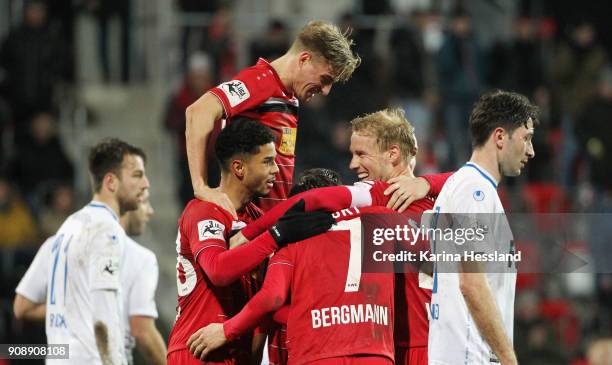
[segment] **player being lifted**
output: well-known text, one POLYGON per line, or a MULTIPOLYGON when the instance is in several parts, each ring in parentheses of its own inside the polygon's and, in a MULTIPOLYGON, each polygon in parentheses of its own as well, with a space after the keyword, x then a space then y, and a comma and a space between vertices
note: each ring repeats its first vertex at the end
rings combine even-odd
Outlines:
POLYGON ((221 84, 206 93, 186 110, 186 133, 187 151, 192 182, 196 198, 213 202, 235 215, 235 211, 231 201, 227 195, 208 186, 207 181, 207 158, 201 151, 213 151, 210 147, 214 142, 214 135, 227 123, 231 123, 235 117, 240 116, 258 120, 262 124, 270 127, 275 136, 276 160, 279 170, 276 174, 270 194, 259 201, 259 206, 265 211, 278 202, 286 199, 290 191, 293 177, 298 120, 297 115, 300 102, 307 102, 316 94, 328 95, 333 83, 348 81, 361 59, 351 51, 352 42, 334 25, 320 21, 311 21, 303 27, 290 48, 283 56, 271 62, 260 58, 255 66, 244 69, 227 82, 221 84))
MULTIPOLYGON (((401 175, 412 177, 417 147, 413 129, 405 118, 402 111, 393 109, 376 112, 354 120, 351 147, 353 154, 351 167, 357 171, 361 178, 380 179, 386 180, 401 175)), ((428 326, 426 305, 429 301, 430 291, 419 286, 418 273, 412 272, 396 277, 402 286, 395 297, 389 292, 392 304, 395 299, 396 313, 402 320, 398 322, 396 317, 396 343, 397 361, 402 363, 427 364, 427 330, 428 326)), ((318 189, 298 195, 295 199, 305 199, 307 210, 320 208, 331 209, 342 209, 351 206, 386 205, 390 198, 382 193, 390 186, 381 181, 358 184, 352 187, 339 187, 318 189)), ((351 334, 348 328, 332 336, 320 338, 315 332, 289 333, 289 344, 301 350, 293 350, 292 361, 301 360, 315 352, 318 359, 332 356, 348 356, 360 353, 350 342, 351 334), (299 352, 308 348, 308 354, 299 352), (331 338, 338 338, 335 343, 331 338)), ((224 331, 231 337, 254 324, 251 314, 255 312, 261 314, 265 309, 274 310, 279 301, 277 297, 270 303, 255 302, 246 311, 254 311, 230 322, 239 324, 235 329, 224 331), (244 323, 242 318, 248 318, 244 323)), ((338 279, 343 288, 337 294, 343 292, 346 279, 346 266, 339 262, 322 267, 318 262, 325 262, 323 256, 331 249, 326 247, 317 254, 308 250, 307 257, 315 255, 317 259, 308 259, 309 265, 301 264, 303 269, 317 273, 337 264, 345 270, 344 275, 339 271, 329 276, 338 279)), ((274 208, 270 213, 243 230, 242 235, 251 236, 261 232, 273 222, 273 215, 277 216, 292 203, 293 199, 274 208)), ((300 302, 292 290, 310 285, 320 288, 320 283, 312 283, 302 275, 293 273, 290 319, 297 305, 304 311, 313 301, 300 302)), ((211 339, 206 339, 206 333, 202 331, 192 337, 190 348, 200 356, 206 347, 218 338, 213 334, 211 339)), ((393 345, 383 341, 362 353, 393 358, 393 345)), ((420 215, 424 210, 434 207, 432 199, 420 199, 408 208, 408 213, 420 215)), ((448 173, 431 179, 438 191, 448 173)), ((331 256, 336 258, 344 257, 348 260, 347 252, 339 252, 331 256)), ((320 290, 308 294, 310 298, 320 298, 320 290)), ((336 232, 328 232, 329 239, 338 240, 336 232)), ((322 294, 321 301, 333 301, 334 295, 327 298, 322 294)), ((273 272, 271 265, 267 276, 273 272)), ((389 285, 378 283, 389 289, 389 285)), ((297 263, 292 263, 297 271, 297 263)), ((391 331, 391 327, 382 331, 391 331)), ((345 236, 340 241, 347 241, 345 236)), ((212 343, 213 348, 219 343, 212 343)), ((383 302, 388 303, 388 297, 383 302)))
MULTIPOLYGON (((228 196, 239 216, 239 220, 234 220, 230 212, 216 204, 195 199, 189 202, 179 220, 179 230, 176 243, 178 256, 177 269, 178 304, 176 322, 169 337, 168 364, 201 364, 200 360, 193 357, 186 348, 188 338, 198 329, 210 323, 222 321, 238 312, 248 298, 246 294, 255 285, 247 274, 280 246, 327 230, 333 221, 329 213, 317 212, 306 214, 291 210, 268 232, 250 242, 230 251, 227 249, 231 231, 240 228, 260 215, 260 210, 250 201, 255 197, 267 194, 272 187, 278 168, 275 162, 274 136, 268 128, 252 120, 233 122, 220 133, 216 147, 216 154, 223 173, 219 190, 228 196)), ((234 363, 241 364, 251 362, 251 341, 249 335, 245 335, 231 346, 211 355, 210 363, 234 363)))
POLYGON ((142 150, 117 139, 107 139, 93 147, 89 156, 89 169, 92 179, 94 195, 90 203, 67 219, 56 233, 52 246, 47 282, 48 286, 46 306, 46 331, 48 344, 70 344, 70 356, 68 360, 47 360, 47 363, 76 364, 122 364, 126 363, 120 274, 121 260, 125 245, 125 234, 117 218, 125 212, 137 209, 145 190, 150 186, 144 169, 145 155, 142 150))
MULTIPOLYGON (((436 201, 435 211, 453 219, 468 214, 470 227, 475 225, 487 227, 487 242, 500 243, 499 233, 508 232, 503 242, 510 246, 511 233, 496 188, 503 176, 518 176, 529 160, 535 156, 532 140, 538 113, 537 108, 531 104, 527 98, 517 93, 496 90, 482 95, 474 106, 469 121, 473 149, 472 158, 447 181, 436 201)), ((433 312, 429 336, 429 364, 489 364, 493 363, 516 364, 517 360, 512 345, 516 272, 515 267, 507 272, 470 272, 464 268, 473 268, 473 264, 465 263, 456 271, 446 270, 435 272, 431 307, 433 312)), ((434 240, 431 247, 435 254, 436 249, 434 240)))

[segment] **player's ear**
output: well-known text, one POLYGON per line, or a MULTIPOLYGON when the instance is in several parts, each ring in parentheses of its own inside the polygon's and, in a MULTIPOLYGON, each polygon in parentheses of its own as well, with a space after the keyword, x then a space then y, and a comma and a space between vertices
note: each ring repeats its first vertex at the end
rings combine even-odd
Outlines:
POLYGON ((493 139, 495 144, 499 149, 503 148, 504 142, 504 138, 506 134, 506 132, 504 128, 498 127, 493 132, 493 139))
POLYGON ((118 188, 119 180, 117 176, 113 173, 109 172, 104 176, 103 181, 103 185, 106 189, 112 193, 116 192, 118 188))
POLYGON ((312 59, 312 54, 309 52, 307 51, 303 51, 299 53, 298 56, 299 65, 302 66, 307 62, 312 59))
POLYGON ((387 152, 391 163, 394 165, 398 164, 401 160, 401 152, 399 146, 395 144, 392 144, 389 148, 387 152))
POLYGON ((230 165, 231 172, 240 179, 244 178, 246 170, 246 165, 244 161, 240 159, 233 159, 230 165))

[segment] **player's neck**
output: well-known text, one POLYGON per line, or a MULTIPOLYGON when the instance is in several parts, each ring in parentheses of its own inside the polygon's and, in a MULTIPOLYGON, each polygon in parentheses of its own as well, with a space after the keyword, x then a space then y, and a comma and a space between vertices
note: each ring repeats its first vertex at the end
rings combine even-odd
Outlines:
POLYGON ((387 181, 395 177, 401 176, 414 177, 414 174, 412 169, 408 166, 404 164, 402 164, 394 167, 389 177, 384 181, 387 181))
POLYGON ((113 195, 108 192, 101 190, 100 192, 96 193, 94 193, 93 198, 93 200, 106 204, 108 207, 112 209, 117 216, 118 218, 120 215, 120 211, 119 204, 117 200, 113 195))
POLYGON ((474 150, 471 157, 469 161, 473 162, 482 168, 494 178, 498 184, 501 180, 502 175, 499 169, 499 165, 495 151, 489 151, 486 146, 474 150))
POLYGON ((271 67, 275 70, 281 81, 286 91, 294 93, 291 73, 290 67, 292 54, 286 52, 284 55, 276 59, 270 63, 271 67))
POLYGON ((227 194, 237 212, 243 210, 246 205, 252 200, 253 194, 243 185, 241 181, 236 178, 222 176, 219 188, 223 193, 227 194))

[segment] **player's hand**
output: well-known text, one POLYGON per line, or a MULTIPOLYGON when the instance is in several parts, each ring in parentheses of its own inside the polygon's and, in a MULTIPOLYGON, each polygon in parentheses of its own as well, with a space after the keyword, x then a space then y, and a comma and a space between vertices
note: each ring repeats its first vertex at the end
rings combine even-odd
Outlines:
POLYGON ((235 209, 229 197, 224 193, 219 190, 219 188, 212 188, 206 186, 199 188, 194 190, 194 194, 197 199, 214 203, 220 206, 226 210, 231 213, 234 218, 237 219, 237 214, 235 209))
POLYGON ((195 357, 203 361, 209 353, 217 349, 227 343, 222 323, 212 323, 205 327, 201 328, 190 337, 187 342, 187 346, 191 354, 195 357))
POLYGON ((335 221, 329 213, 321 211, 304 212, 305 202, 301 199, 285 212, 285 213, 269 230, 276 243, 279 248, 284 246, 289 243, 300 241, 305 239, 325 232, 330 229, 332 225, 335 221))
POLYGON ((425 178, 418 177, 398 176, 391 179, 388 182, 390 186, 384 192, 385 195, 392 195, 386 207, 395 210, 401 213, 411 204, 415 201, 426 197, 430 189, 430 185, 425 178))

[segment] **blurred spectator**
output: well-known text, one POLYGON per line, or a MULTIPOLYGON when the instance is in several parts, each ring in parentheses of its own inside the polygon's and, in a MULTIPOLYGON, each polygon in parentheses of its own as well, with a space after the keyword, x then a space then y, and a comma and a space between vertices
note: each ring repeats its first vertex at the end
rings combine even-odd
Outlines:
POLYGON ((594 203, 590 211, 596 213, 589 218, 589 244, 595 267, 595 283, 598 302, 601 309, 601 314, 598 318, 598 327, 604 331, 612 331, 612 265, 612 252, 609 247, 612 230, 609 217, 612 212, 612 149, 610 117, 612 113, 612 69, 607 68, 602 73, 596 95, 587 103, 583 113, 577 120, 576 129, 577 138, 582 149, 582 154, 586 159, 588 165, 589 179, 594 189, 594 203))
POLYGON ((594 27, 587 21, 578 24, 573 28, 569 40, 560 46, 553 64, 553 74, 556 92, 564 112, 574 119, 584 109, 585 105, 596 93, 598 80, 605 66, 607 57, 604 49, 597 41, 594 27))
POLYGON ((69 215, 75 211, 75 201, 74 192, 71 186, 65 185, 58 185, 51 190, 46 200, 45 204, 41 209, 39 216, 39 224, 42 236, 47 237, 54 235, 69 215))
POLYGON ((269 24, 266 32, 260 35, 253 40, 250 46, 250 60, 249 64, 255 64, 259 58, 263 58, 267 60, 273 60, 283 55, 290 46, 290 38, 285 24, 281 20, 274 19, 269 24))
POLYGON ((560 147, 558 141, 558 131, 552 127, 553 123, 553 119, 558 117, 552 114, 553 110, 551 102, 550 93, 544 87, 536 89, 532 100, 538 107, 540 112, 539 117, 539 124, 536 132, 533 137, 532 142, 538 158, 533 158, 526 167, 526 176, 529 182, 550 182, 554 181, 555 158, 560 147))
POLYGON ((544 365, 556 365, 565 363, 565 359, 560 349, 560 345, 554 334, 553 329, 550 324, 542 320, 542 315, 540 311, 540 299, 537 293, 532 291, 524 291, 518 293, 516 303, 515 336, 515 346, 519 363, 523 364, 544 365))
POLYGON ((520 17, 515 20, 513 29, 514 33, 513 38, 508 44, 501 42, 496 43, 493 47, 491 55, 491 63, 490 82, 491 86, 497 87, 518 92, 532 99, 537 88, 543 88, 545 80, 544 63, 542 57, 542 52, 540 42, 537 36, 535 25, 533 19, 526 17, 520 17))
POLYGON ((361 58, 361 64, 355 71, 348 83, 340 84, 334 84, 333 89, 326 98, 326 104, 333 121, 350 120, 359 115, 380 109, 384 106, 384 96, 381 87, 384 80, 382 62, 374 50, 374 43, 375 29, 362 27, 355 20, 351 14, 347 13, 342 16, 338 25, 343 32, 349 32, 355 44, 353 49, 361 58))
POLYGON ((37 238, 37 228, 33 217, 21 199, 17 191, 12 187, 10 181, 0 174, 0 247, 3 248, 17 247, 26 244, 31 244, 35 242, 37 238))
POLYGON ((485 64, 485 59, 479 43, 473 35, 470 16, 461 8, 456 8, 452 15, 450 22, 450 31, 446 34, 441 48, 439 52, 437 61, 439 89, 441 97, 441 104, 442 114, 446 135, 450 145, 450 149, 446 169, 455 169, 459 163, 467 160, 470 149, 470 138, 468 134, 468 121, 472 106, 484 86, 485 64))
MULTIPOLYGON (((185 133, 186 125, 185 112, 186 108, 194 102, 205 92, 213 86, 213 79, 211 71, 211 62, 209 56, 203 53, 196 53, 190 57, 189 64, 189 69, 184 81, 179 90, 171 98, 167 108, 165 117, 164 124, 168 131, 176 137, 177 159, 180 177, 178 189, 178 195, 181 202, 185 204, 193 198, 193 192, 187 159, 185 133)), ((217 166, 214 162, 207 166, 217 166)))
MULTIPOLYGON (((197 50, 203 41, 202 37, 206 36, 208 32, 209 24, 203 24, 200 26, 195 26, 191 24, 184 24, 182 28, 181 40, 182 56, 182 62, 183 70, 188 70, 188 64, 189 56, 197 50)), ((219 6, 220 0, 209 0, 205 1, 197 0, 177 0, 178 6, 181 12, 186 15, 207 15, 211 17, 218 10, 219 6)))
POLYGON ((561 122, 561 127, 563 146, 560 159, 560 182, 566 189, 574 185, 576 173, 575 168, 576 157, 578 149, 575 137, 576 119, 584 109, 587 103, 596 92, 598 79, 606 63, 606 54, 604 49, 596 40, 595 30, 591 23, 584 21, 573 27, 569 40, 560 46, 553 64, 552 74, 557 98, 563 114, 561 122))
MULTIPOLYGON (((53 103, 53 91, 57 83, 63 79, 66 72, 66 46, 57 29, 48 25, 46 5, 41 1, 32 0, 25 3, 23 24, 11 31, 0 48, 0 66, 6 76, 4 94, 11 105, 16 123, 24 122, 32 109, 47 108, 51 107, 53 103)), ((21 125, 15 125, 15 131, 19 132, 21 125)))
POLYGON ((39 195, 52 183, 63 182, 71 184, 74 177, 74 171, 72 163, 64 152, 56 130, 56 119, 49 111, 35 113, 30 123, 29 134, 24 142, 18 145, 11 167, 15 180, 22 192, 31 204, 36 208, 39 195))
POLYGON ((226 4, 218 9, 214 15, 200 49, 204 50, 211 56, 213 67, 213 73, 215 76, 214 83, 226 81, 235 74, 236 66, 236 53, 234 41, 233 16, 231 8, 226 4))
POLYGON ((590 177, 590 181, 600 193, 606 191, 612 194, 612 141, 610 137, 612 134, 612 123, 610 123, 610 116, 612 116, 612 68, 607 68, 601 73, 599 85, 595 90, 596 94, 589 100, 588 100, 583 112, 578 116, 575 130, 579 145, 582 149, 582 154, 587 160, 589 167, 590 177))
POLYGON ((423 34, 427 21, 427 15, 421 11, 414 11, 410 17, 405 19, 393 29, 390 39, 390 45, 392 66, 390 78, 392 84, 393 96, 391 103, 401 108, 405 111, 407 119, 413 124, 418 140, 422 141, 423 145, 430 140, 430 131, 432 119, 432 112, 426 96, 426 88, 431 87, 431 82, 427 78, 428 74, 426 66, 428 60, 423 41, 423 34))
POLYGON ((131 5, 131 0, 85 0, 87 9, 92 12, 97 19, 98 23, 98 55, 101 68, 103 81, 107 82, 111 81, 111 69, 109 35, 109 27, 113 19, 118 19, 120 27, 120 80, 126 84, 129 80, 130 57, 131 5))

